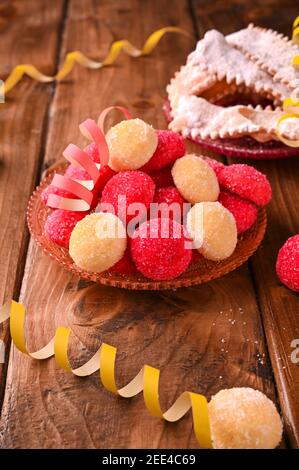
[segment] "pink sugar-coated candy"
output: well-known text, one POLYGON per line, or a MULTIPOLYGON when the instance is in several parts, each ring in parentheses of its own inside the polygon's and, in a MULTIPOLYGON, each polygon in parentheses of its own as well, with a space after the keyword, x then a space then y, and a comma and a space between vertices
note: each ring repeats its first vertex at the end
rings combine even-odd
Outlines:
POLYGON ((244 164, 234 164, 229 166, 225 166, 218 175, 219 183, 222 189, 226 189, 233 193, 237 194, 241 197, 249 200, 260 206, 265 206, 270 201, 272 194, 271 186, 266 176, 251 166, 244 164))
POLYGON ((279 278, 282 283, 295 292, 299 292, 299 235, 295 235, 287 240, 280 250, 278 254, 276 265, 276 271, 279 278))
POLYGON ((205 160, 214 171, 216 174, 217 178, 225 166, 224 164, 214 159, 207 157, 205 157, 205 160))
POLYGON ((123 257, 113 266, 108 270, 110 273, 114 273, 124 275, 133 275, 137 273, 137 269, 132 259, 130 250, 131 249, 127 248, 123 257))
MULTIPOLYGON (((126 221, 127 223, 136 216, 136 213, 127 214, 127 209, 129 208, 130 204, 139 203, 144 205, 146 211, 149 209, 154 197, 155 189, 155 185, 151 178, 146 174, 138 170, 131 171, 127 171, 119 172, 110 179, 102 191, 101 204, 111 204, 115 210, 115 214, 124 220, 124 215, 126 216, 126 221), (120 198, 125 198, 126 200, 125 214, 122 213, 119 206, 120 198)), ((102 210, 107 210, 104 206, 102 210)))
POLYGON ((131 254, 138 270, 145 276, 154 280, 168 280, 173 279, 181 275, 187 268, 191 260, 192 252, 184 233, 184 227, 171 219, 161 218, 152 219, 141 224, 134 233, 131 242, 131 254))
POLYGON ((147 173, 154 171, 160 170, 166 167, 175 162, 179 158, 185 154, 186 149, 184 139, 178 134, 172 131, 168 130, 157 130, 158 142, 157 148, 148 163, 147 163, 140 169, 147 173))
POLYGON ((218 199, 221 204, 232 213, 236 221, 237 228, 238 234, 242 233, 247 230, 255 223, 257 216, 257 209, 255 205, 251 202, 242 198, 237 195, 225 191, 221 191, 218 199))
POLYGON ((95 163, 100 163, 100 158, 98 148, 97 146, 94 142, 88 145, 88 146, 84 148, 84 150, 92 159, 95 163))
POLYGON ((69 240, 72 232, 74 228, 78 221, 82 220, 86 215, 86 213, 69 211, 57 209, 52 212, 48 217, 45 223, 44 230, 45 233, 48 238, 55 243, 66 248, 70 247, 69 246, 69 240))
MULTIPOLYGON (((170 186, 162 188, 156 189, 156 190, 153 202, 159 204, 166 204, 170 209, 172 205, 173 210, 171 211, 167 210, 166 216, 170 216, 168 217, 173 218, 178 222, 181 222, 183 216, 184 204, 185 201, 177 189, 173 186, 170 186)), ((162 211, 161 216, 164 216, 162 211)))
POLYGON ((149 175, 155 183, 157 189, 158 188, 170 186, 173 186, 174 184, 173 178, 171 172, 172 166, 164 168, 160 170, 149 173, 149 175))

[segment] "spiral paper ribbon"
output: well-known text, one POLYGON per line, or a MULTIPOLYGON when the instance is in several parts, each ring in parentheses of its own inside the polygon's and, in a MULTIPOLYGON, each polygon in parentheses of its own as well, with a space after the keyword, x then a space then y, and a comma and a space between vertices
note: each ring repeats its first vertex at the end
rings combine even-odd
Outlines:
MULTIPOLYGON (((299 44, 299 16, 297 16, 293 23, 293 28, 292 39, 295 44, 299 44)), ((299 70, 299 55, 295 55, 292 61, 292 65, 297 69, 299 70)))
POLYGON ((118 390, 115 380, 115 363, 117 350, 113 346, 103 343, 90 360, 80 367, 72 369, 68 359, 68 347, 71 330, 65 327, 58 327, 54 336, 46 346, 36 352, 29 352, 26 345, 25 332, 25 309, 23 305, 12 300, 0 308, 0 324, 10 318, 10 329, 13 342, 19 350, 34 359, 43 360, 54 356, 58 365, 65 370, 79 377, 85 377, 99 371, 102 384, 109 391, 124 398, 131 398, 143 391, 143 396, 146 407, 151 415, 170 422, 175 422, 182 418, 191 408, 192 412, 194 431, 197 440, 201 447, 208 448, 212 447, 207 401, 203 395, 187 391, 181 394, 171 407, 163 414, 159 401, 159 381, 160 371, 152 366, 144 365, 138 374, 125 386, 118 390))
MULTIPOLYGON (((287 114, 283 115, 276 123, 276 133, 279 139, 288 146, 293 147, 299 147, 299 140, 293 140, 284 138, 279 130, 279 127, 282 122, 288 119, 292 119, 294 118, 299 119, 299 99, 297 98, 289 97, 284 100, 283 105, 283 109, 287 114)), ((297 16, 293 23, 292 41, 296 44, 299 44, 299 16, 297 16)), ((292 65, 296 70, 299 69, 299 55, 295 55, 292 61, 292 65)))
MULTIPOLYGON (((91 180, 77 180, 55 173, 51 185, 57 188, 68 192, 76 196, 76 199, 60 196, 56 194, 49 194, 47 202, 48 207, 66 210, 77 211, 90 211, 94 196, 92 191, 97 185, 100 175, 99 165, 97 165, 85 151, 73 144, 69 144, 64 151, 63 154, 67 161, 80 167, 86 171, 90 176, 91 180)), ((100 158, 100 166, 104 166, 108 164, 109 158, 109 151, 104 132, 105 119, 110 111, 114 109, 121 111, 127 120, 133 118, 126 108, 119 106, 112 106, 103 110, 98 119, 98 123, 91 119, 85 120, 79 127, 81 133, 89 140, 96 144, 100 158)))
POLYGON ((99 69, 114 63, 122 50, 131 57, 136 58, 150 54, 157 45, 162 37, 167 33, 177 33, 190 36, 187 32, 178 27, 168 26, 155 31, 149 36, 141 49, 139 49, 132 44, 127 40, 120 40, 113 42, 105 59, 101 62, 92 60, 79 51, 73 51, 67 54, 61 68, 55 76, 49 76, 44 74, 31 64, 20 64, 14 67, 14 68, 2 86, 4 90, 0 88, 0 95, 8 92, 15 87, 25 74, 38 82, 47 83, 65 78, 72 70, 75 63, 77 63, 86 68, 93 69, 99 69))

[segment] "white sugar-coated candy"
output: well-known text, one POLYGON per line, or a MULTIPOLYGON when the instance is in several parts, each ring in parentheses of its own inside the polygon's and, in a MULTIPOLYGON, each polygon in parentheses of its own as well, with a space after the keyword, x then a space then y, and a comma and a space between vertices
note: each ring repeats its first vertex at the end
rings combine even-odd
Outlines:
POLYGON ((69 245, 69 252, 76 265, 80 268, 89 272, 100 273, 110 268, 122 258, 124 254, 127 245, 126 230, 120 219, 112 213, 105 213, 101 212, 88 215, 77 224, 71 234, 69 245))
POLYGON ((223 449, 272 449, 278 446, 281 440, 282 434, 282 422, 275 406, 272 401, 261 392, 252 388, 242 387, 240 388, 223 389, 213 396, 208 405, 210 423, 212 439, 214 448, 223 449))
POLYGON ((189 154, 182 157, 176 161, 172 169, 172 174, 175 185, 185 200, 193 204, 206 201, 215 201, 218 199, 219 191, 219 186, 217 177, 213 169, 201 158, 193 154, 189 154))
POLYGON ((156 131, 149 125, 139 118, 122 121, 110 129, 106 135, 106 139, 108 144, 110 154, 109 165, 114 171, 135 170, 140 168, 148 162, 154 153, 157 147, 158 139, 156 131))
POLYGON ((237 244, 237 229, 235 220, 232 214, 223 206, 218 202, 202 202, 194 205, 187 214, 187 230, 194 242, 195 246, 204 257, 211 260, 218 261, 228 258, 233 252, 237 244))

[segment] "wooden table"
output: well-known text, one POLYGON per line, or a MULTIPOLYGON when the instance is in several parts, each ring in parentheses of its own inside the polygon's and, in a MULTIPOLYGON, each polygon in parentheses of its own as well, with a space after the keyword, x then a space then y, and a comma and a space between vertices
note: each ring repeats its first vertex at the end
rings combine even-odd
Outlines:
MULTIPOLYGON (((176 0, 113 0, 68 0, 21 1, 13 0, 0 3, 0 77, 5 78, 16 63, 33 63, 45 73, 54 74, 68 51, 79 49, 95 60, 104 57, 113 40, 125 38, 140 46, 152 31, 166 25, 177 25, 194 34, 194 39, 176 35, 165 37, 150 58, 131 59, 122 54, 116 65, 99 71, 89 71, 77 65, 68 78, 56 84, 42 85, 25 78, 7 97, 7 102, 0 105, 0 251, 0 303, 13 298, 26 305, 28 346, 32 351, 47 343, 58 325, 69 325, 73 331, 71 350, 74 365, 81 363, 94 352, 102 340, 118 347, 117 378, 119 385, 127 383, 146 362, 161 369, 161 400, 163 408, 171 404, 181 391, 188 389, 210 396, 225 387, 248 386, 260 389, 275 401, 284 418, 285 434, 282 446, 299 447, 299 365, 291 362, 291 341, 299 336, 299 297, 281 285, 275 275, 275 262, 278 250, 288 237, 299 232, 299 159, 251 163, 269 176, 273 189, 273 199, 268 208, 269 223, 265 239, 257 254, 244 266, 223 278, 207 284, 174 292, 128 292, 84 282, 69 274, 41 253, 29 238, 25 218, 27 201, 43 171, 61 157, 62 151, 68 143, 85 144, 78 131, 78 124, 88 117, 96 118, 102 108, 112 104, 126 105, 132 112, 159 128, 166 128, 166 123, 161 109, 166 85, 205 31, 214 27, 227 34, 253 22, 289 34, 292 22, 298 12, 297 0, 216 0, 176 0)), ((86 379, 78 379, 58 368, 53 359, 41 363, 27 358, 10 344, 8 329, 6 325, 1 327, 1 337, 6 345, 6 364, 0 364, 1 448, 53 448, 198 447, 192 430, 190 414, 176 424, 167 424, 149 416, 141 396, 128 401, 116 398, 104 390, 96 375, 86 379)))

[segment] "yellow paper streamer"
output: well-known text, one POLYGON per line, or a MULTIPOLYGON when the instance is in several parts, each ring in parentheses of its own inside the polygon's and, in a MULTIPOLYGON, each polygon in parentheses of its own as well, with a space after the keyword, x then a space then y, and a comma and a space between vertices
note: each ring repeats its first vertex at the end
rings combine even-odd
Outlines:
POLYGON ((13 342, 20 351, 35 359, 43 360, 54 356, 58 365, 65 370, 79 377, 85 377, 99 371, 102 384, 110 392, 124 398, 131 398, 143 391, 144 402, 151 415, 169 422, 179 421, 191 408, 193 420, 194 432, 201 447, 212 448, 212 443, 209 420, 207 400, 203 395, 186 391, 180 395, 174 403, 166 412, 162 412, 159 401, 159 384, 160 370, 145 364, 134 379, 118 390, 115 380, 115 365, 117 350, 113 346, 103 343, 90 360, 79 368, 72 369, 68 359, 68 347, 71 330, 65 327, 58 327, 53 338, 44 348, 32 353, 27 350, 25 336, 25 309, 23 305, 12 300, 0 308, 0 324, 10 318, 10 329, 13 342))
POLYGON ((67 54, 61 68, 55 76, 49 76, 42 73, 34 66, 30 64, 20 64, 14 67, 14 68, 3 84, 4 90, 0 89, 0 93, 7 93, 26 75, 37 81, 44 83, 48 83, 56 80, 60 80, 66 77, 72 70, 75 63, 77 63, 84 67, 91 69, 99 69, 114 63, 122 50, 131 57, 136 58, 150 54, 157 45, 162 37, 167 33, 177 33, 190 36, 190 34, 178 27, 168 26, 153 32, 147 39, 142 49, 139 49, 133 45, 127 40, 120 40, 113 42, 105 59, 101 62, 92 60, 79 51, 73 51, 67 54))
MULTIPOLYGON (((276 123, 276 133, 279 139, 286 145, 294 148, 299 147, 299 140, 291 140, 283 137, 279 129, 280 124, 285 120, 290 119, 299 118, 299 100, 291 97, 289 97, 284 100, 283 105, 283 109, 287 114, 283 115, 276 123)), ((293 21, 293 27, 292 40, 295 44, 299 44, 299 16, 293 21)), ((292 60, 292 65, 294 68, 299 70, 299 55, 295 55, 292 60)))
POLYGON ((297 16, 293 23, 293 26, 292 39, 295 44, 299 44, 299 16, 297 16))
MULTIPOLYGON (((299 16, 297 16, 293 23, 293 27, 292 40, 295 44, 299 44, 299 16)), ((297 70, 299 70, 299 55, 295 55, 293 58, 292 63, 293 67, 297 70)))

